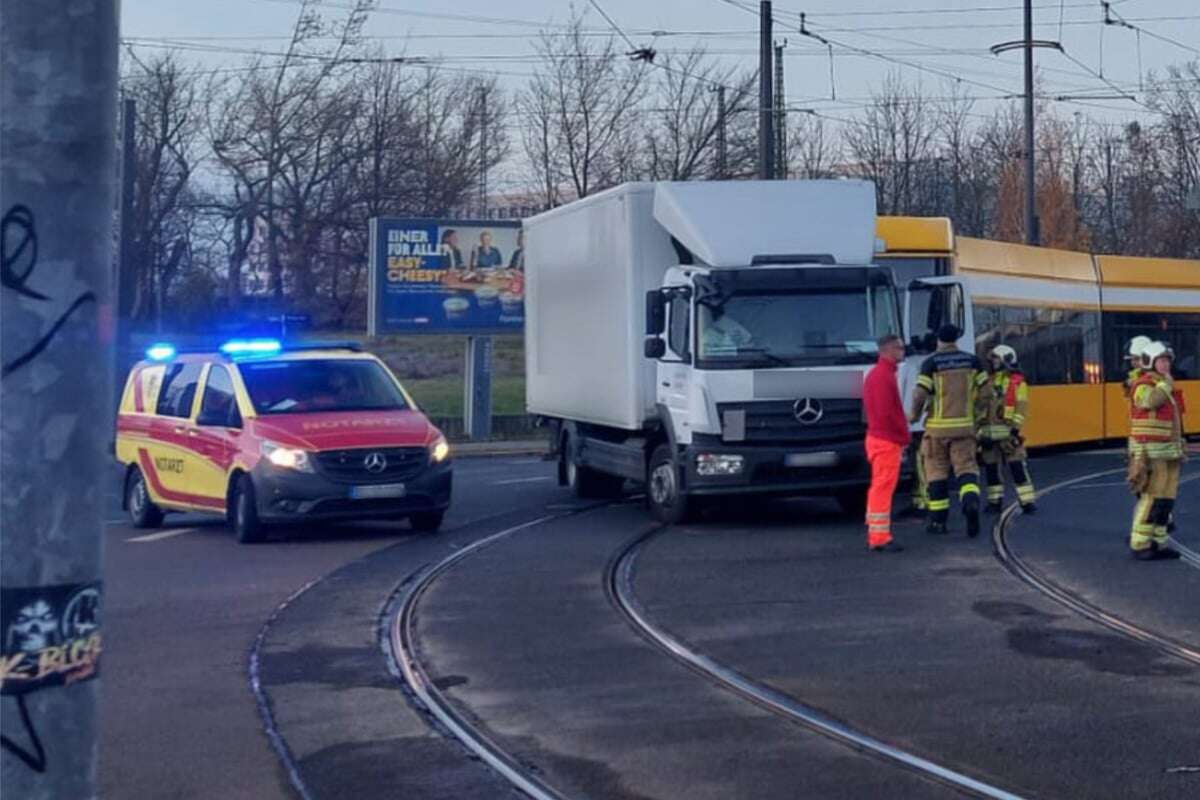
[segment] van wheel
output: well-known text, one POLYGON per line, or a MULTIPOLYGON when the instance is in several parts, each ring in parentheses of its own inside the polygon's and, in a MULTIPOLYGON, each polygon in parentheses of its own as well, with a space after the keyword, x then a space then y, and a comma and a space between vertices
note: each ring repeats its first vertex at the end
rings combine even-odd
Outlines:
POLYGON ((136 466, 131 472, 126 482, 126 489, 125 502, 133 526, 137 528, 155 528, 161 525, 164 517, 163 511, 151 501, 142 471, 136 466))
POLYGON ((573 444, 569 438, 565 438, 562 453, 562 473, 565 477, 566 484, 580 499, 607 499, 620 496, 625 480, 618 476, 613 476, 576 463, 573 444))
POLYGON ((248 475, 242 474, 238 478, 232 499, 232 524, 237 540, 241 543, 246 544, 260 542, 263 538, 263 528, 258 516, 255 491, 252 481, 248 475))
POLYGON ((445 511, 438 511, 436 512, 421 512, 415 513, 409 516, 410 525, 414 531, 424 533, 433 533, 439 531, 444 519, 445 511))
POLYGON ((680 523, 689 519, 692 508, 688 498, 681 490, 678 467, 671 446, 667 444, 660 445, 653 451, 648 469, 646 485, 647 498, 651 513, 658 520, 668 525, 680 523))

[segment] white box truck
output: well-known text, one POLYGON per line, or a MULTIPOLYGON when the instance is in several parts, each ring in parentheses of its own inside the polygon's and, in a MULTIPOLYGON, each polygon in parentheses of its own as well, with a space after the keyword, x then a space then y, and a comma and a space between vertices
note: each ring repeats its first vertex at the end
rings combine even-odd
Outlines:
POLYGON ((872 265, 875 241, 875 187, 864 180, 628 183, 525 220, 527 408, 551 425, 561 481, 586 498, 617 494, 628 479, 645 482, 649 508, 663 522, 679 522, 703 499, 737 494, 832 495, 847 509, 861 510, 869 474, 863 447, 862 381, 877 358, 877 338, 903 329, 890 270, 872 265))

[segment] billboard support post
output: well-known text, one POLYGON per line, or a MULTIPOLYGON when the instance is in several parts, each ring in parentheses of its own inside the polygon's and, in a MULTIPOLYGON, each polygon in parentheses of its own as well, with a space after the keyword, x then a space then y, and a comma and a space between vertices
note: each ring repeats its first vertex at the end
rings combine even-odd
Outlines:
POLYGON ((490 437, 492 409, 491 397, 493 340, 491 336, 468 336, 466 343, 464 394, 464 431, 469 438, 475 440, 482 440, 490 437))

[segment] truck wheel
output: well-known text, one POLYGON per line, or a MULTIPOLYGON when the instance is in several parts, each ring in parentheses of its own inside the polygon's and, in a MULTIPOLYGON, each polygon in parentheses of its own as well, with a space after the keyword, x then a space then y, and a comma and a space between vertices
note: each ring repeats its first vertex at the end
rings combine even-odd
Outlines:
POLYGON ((244 544, 256 543, 263 540, 263 528, 258 516, 255 492, 252 481, 248 475, 242 474, 238 479, 232 498, 232 523, 237 540, 244 544))
POLYGON ((418 512, 410 515, 409 519, 410 525, 414 531, 425 533, 433 533, 439 530, 442 524, 445 514, 444 510, 435 512, 418 512))
POLYGON ((164 517, 163 511, 152 502, 147 489, 144 477, 139 468, 135 467, 131 472, 126 482, 126 489, 125 502, 133 526, 137 528, 154 528, 160 526, 164 517))
POLYGON ((661 522, 669 525, 687 521, 689 514, 689 500, 681 491, 678 469, 671 446, 667 444, 660 445, 653 451, 648 469, 646 485, 647 498, 652 515, 661 522))
POLYGON ((574 446, 570 438, 565 438, 562 456, 566 484, 580 499, 605 499, 619 496, 624 484, 624 479, 617 476, 613 476, 576 463, 574 456, 574 446))
POLYGON ((864 517, 867 505, 867 492, 865 488, 860 489, 848 490, 839 491, 835 496, 837 502, 843 512, 849 516, 864 517))

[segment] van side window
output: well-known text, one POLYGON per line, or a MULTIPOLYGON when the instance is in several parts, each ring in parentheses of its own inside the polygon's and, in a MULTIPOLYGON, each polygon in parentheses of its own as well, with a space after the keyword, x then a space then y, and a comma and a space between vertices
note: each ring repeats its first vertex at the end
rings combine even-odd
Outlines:
POLYGON ((201 363, 194 362, 183 364, 176 364, 171 367, 164 378, 157 405, 156 413, 161 416, 186 418, 190 416, 198 381, 202 367, 201 363))
POLYGON ((210 367, 206 381, 197 422, 201 425, 228 427, 239 427, 241 423, 240 415, 237 410, 232 380, 227 369, 221 365, 215 364, 210 367))
POLYGON ((668 338, 668 345, 671 351, 681 359, 685 361, 690 361, 689 335, 691 306, 689 298, 684 297, 673 297, 670 304, 670 316, 668 338))

